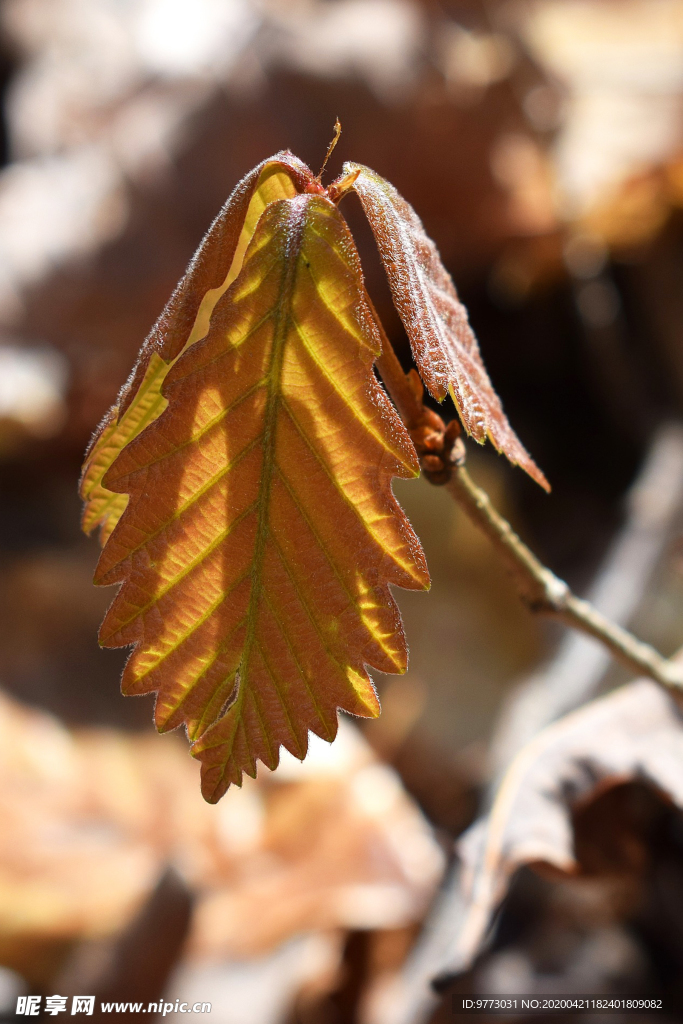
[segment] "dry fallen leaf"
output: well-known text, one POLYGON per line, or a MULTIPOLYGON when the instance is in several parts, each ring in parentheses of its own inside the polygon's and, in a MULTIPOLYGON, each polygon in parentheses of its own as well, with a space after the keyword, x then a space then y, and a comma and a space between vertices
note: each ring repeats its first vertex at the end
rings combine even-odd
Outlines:
POLYGON ((330 929, 403 926, 419 919, 441 875, 444 860, 426 821, 405 794, 396 773, 378 763, 358 731, 343 721, 335 744, 317 743, 304 765, 288 755, 279 773, 264 773, 241 789, 233 789, 217 808, 204 803, 197 791, 197 768, 179 737, 135 736, 104 729, 70 732, 45 713, 24 708, 0 694, 0 812, 4 825, 0 842, 0 950, 4 962, 33 977, 39 966, 36 949, 63 949, 66 942, 118 934, 149 895, 165 865, 172 863, 198 897, 189 943, 195 955, 222 958, 265 954, 295 935, 330 929))
POLYGON ((571 877, 582 872, 575 855, 572 812, 608 789, 630 781, 644 782, 683 809, 683 722, 677 704, 661 687, 649 680, 639 680, 589 704, 542 731, 518 754, 503 780, 488 819, 475 824, 457 845, 462 863, 466 910, 447 970, 457 973, 467 968, 483 945, 494 915, 506 893, 513 874, 524 864, 542 864, 571 877))

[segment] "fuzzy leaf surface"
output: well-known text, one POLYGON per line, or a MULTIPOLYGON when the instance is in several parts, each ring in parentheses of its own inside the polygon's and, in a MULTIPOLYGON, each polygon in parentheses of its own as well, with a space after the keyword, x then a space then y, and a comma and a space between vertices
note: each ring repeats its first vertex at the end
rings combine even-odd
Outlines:
POLYGON ((168 409, 123 449, 103 480, 112 493, 130 495, 129 503, 101 554, 95 582, 123 584, 103 623, 100 636, 103 646, 135 645, 124 674, 123 690, 130 695, 157 691, 156 724, 161 731, 185 724, 202 767, 203 795, 214 802, 245 773, 255 775, 257 758, 274 769, 281 744, 301 759, 306 755, 309 729, 330 741, 336 733, 338 707, 360 716, 376 716, 380 708, 366 665, 388 673, 405 671, 407 654, 400 617, 388 584, 422 590, 430 584, 420 544, 391 492, 391 477, 418 475, 413 445, 372 371, 381 342, 365 300, 360 264, 350 233, 333 203, 323 196, 301 195, 269 204, 257 225, 237 278, 216 303, 207 336, 187 349, 168 372, 162 390, 168 409))
POLYGON ((182 352, 206 335, 212 312, 218 300, 239 273, 247 246, 263 211, 270 202, 293 197, 310 178, 309 170, 289 152, 283 152, 259 164, 238 185, 211 226, 184 276, 146 340, 132 374, 95 434, 87 451, 79 490, 84 503, 82 528, 88 534, 100 526, 100 543, 104 546, 127 504, 128 495, 112 492, 103 483, 104 475, 125 446, 163 412, 167 404, 160 390, 169 370, 182 352))
POLYGON ((470 326, 466 309, 459 300, 452 279, 444 267, 436 247, 425 231, 420 219, 412 207, 387 180, 363 165, 347 162, 344 166, 344 176, 357 175, 351 187, 358 195, 373 232, 386 271, 394 302, 406 330, 420 375, 431 393, 440 401, 450 392, 465 430, 480 444, 489 438, 499 452, 521 467, 546 490, 550 489, 547 481, 511 428, 484 365, 476 338, 470 326))

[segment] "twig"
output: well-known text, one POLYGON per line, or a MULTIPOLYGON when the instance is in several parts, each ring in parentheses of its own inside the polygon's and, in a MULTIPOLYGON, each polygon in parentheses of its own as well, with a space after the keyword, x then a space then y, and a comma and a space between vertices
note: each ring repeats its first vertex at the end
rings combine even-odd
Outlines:
POLYGON ((532 611, 553 616, 567 625, 593 637, 602 643, 618 661, 639 674, 648 676, 667 688, 683 690, 683 671, 680 665, 667 660, 653 648, 605 617, 589 602, 574 595, 568 585, 543 565, 493 506, 487 494, 472 481, 464 464, 466 455, 457 421, 452 421, 447 427, 439 415, 425 407, 422 401, 422 386, 415 371, 405 374, 383 331, 383 351, 375 364, 416 446, 423 470, 432 483, 444 485, 474 523, 491 541, 515 580, 522 599, 532 611))
POLYGON ((550 615, 573 628, 589 634, 603 643, 617 660, 637 673, 648 676, 666 687, 683 689, 683 674, 680 665, 666 659, 648 644, 641 642, 625 629, 606 618, 588 601, 575 596, 568 586, 542 564, 511 528, 508 522, 495 510, 487 494, 472 481, 465 467, 455 467, 447 487, 472 520, 489 538, 503 558, 517 582, 522 598, 532 611, 550 615))
MULTIPOLYGON (((626 627, 638 609, 650 578, 672 536, 683 504, 683 427, 677 423, 666 423, 658 429, 637 479, 629 491, 625 503, 625 523, 609 548, 586 597, 604 617, 626 627)), ((609 663, 610 651, 584 634, 572 630, 566 633, 550 662, 537 668, 532 675, 516 686, 504 703, 490 744, 489 759, 493 789, 517 752, 542 728, 595 696, 609 663)))

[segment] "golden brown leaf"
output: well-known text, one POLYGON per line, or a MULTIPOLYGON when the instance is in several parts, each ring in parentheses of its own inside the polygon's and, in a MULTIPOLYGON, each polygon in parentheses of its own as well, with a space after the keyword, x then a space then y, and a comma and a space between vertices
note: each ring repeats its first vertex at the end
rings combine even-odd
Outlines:
POLYGON ((240 182, 211 226, 184 276, 146 340, 130 379, 124 385, 116 405, 111 408, 93 438, 86 454, 80 488, 85 503, 81 525, 87 534, 100 526, 100 541, 103 547, 127 505, 127 495, 113 492, 103 485, 103 477, 122 449, 164 411, 167 403, 160 390, 169 369, 181 353, 207 333, 213 307, 239 273, 247 246, 265 207, 274 200, 291 197, 311 179, 310 171, 290 153, 282 152, 258 165, 240 182))
POLYGON ((375 237, 386 271, 394 302, 404 324, 421 377, 432 394, 441 401, 450 392, 465 430, 481 444, 487 438, 514 464, 519 465, 546 490, 550 489, 547 481, 513 431, 487 373, 465 308, 459 300, 451 278, 442 263, 437 250, 414 210, 389 182, 363 165, 347 162, 344 166, 344 175, 358 195, 375 237))
MULTIPOLYGON (((257 224, 238 277, 216 303, 207 337, 188 348, 168 373, 162 391, 169 408, 121 451, 103 481, 114 494, 130 494, 129 504, 102 552, 96 582, 123 584, 101 628, 104 646, 136 645, 122 680, 125 693, 157 692, 156 723, 163 730, 185 723, 203 768, 203 793, 214 802, 245 772, 255 775, 257 758, 275 768, 281 744, 303 759, 310 730, 329 740, 337 733, 337 707, 365 717, 380 710, 366 664, 387 672, 405 671, 407 655, 400 618, 388 584, 422 590, 429 582, 421 546, 391 492, 391 477, 418 474, 413 445, 371 370, 381 342, 365 301, 360 266, 350 233, 333 203, 319 194, 271 202, 257 224)), ((179 353, 180 342, 160 349, 166 359, 179 353)), ((169 320, 169 335, 187 337, 169 320)))

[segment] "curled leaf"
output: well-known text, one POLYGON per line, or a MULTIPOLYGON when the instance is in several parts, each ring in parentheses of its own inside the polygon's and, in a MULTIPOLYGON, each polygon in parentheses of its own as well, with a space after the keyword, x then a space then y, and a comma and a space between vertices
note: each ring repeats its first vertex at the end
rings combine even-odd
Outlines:
MULTIPOLYGON (((95 582, 123 584, 104 621, 100 636, 104 646, 136 645, 123 676, 124 693, 158 692, 155 721, 161 730, 185 724, 202 764, 203 794, 213 802, 245 773, 255 775, 257 758, 274 769, 281 745, 303 759, 310 730, 329 740, 337 733, 337 707, 362 716, 378 715, 378 701, 365 665, 387 672, 405 671, 407 655, 400 617, 388 584, 421 590, 429 585, 421 546, 391 493, 391 477, 418 475, 414 447, 371 370, 381 342, 365 301, 360 266, 351 235, 333 203, 322 195, 302 195, 269 203, 256 226, 237 277, 215 303, 208 335, 187 348, 166 375, 162 393, 168 409, 122 449, 102 482, 112 493, 130 495, 128 506, 102 552, 95 582)), ((161 349, 162 358, 179 350, 179 344, 161 349)))
POLYGON ((85 503, 81 525, 87 535, 100 526, 100 542, 104 546, 127 504, 127 495, 110 491, 103 483, 104 475, 124 447, 163 412, 167 403, 160 390, 169 369, 181 353, 207 333, 212 312, 218 300, 239 273, 247 246, 264 209, 275 200, 292 197, 313 178, 305 165, 286 150, 259 164, 238 185, 214 221, 178 286, 145 342, 131 376, 122 389, 117 404, 110 409, 94 436, 87 452, 79 491, 85 503))
POLYGON ((342 177, 350 183, 343 190, 353 189, 358 195, 375 237, 388 278, 394 303, 404 324, 421 377, 432 394, 441 401, 450 392, 465 430, 480 444, 487 438, 514 464, 521 466, 537 483, 549 491, 549 484, 511 428, 485 368, 476 338, 470 326, 466 309, 459 300, 452 280, 442 263, 438 252, 413 208, 386 179, 363 165, 347 161, 342 177))
POLYGON ((651 680, 639 680, 583 707, 542 731, 518 754, 502 782, 488 819, 474 825, 457 845, 464 869, 463 881, 466 909, 448 970, 455 974, 467 968, 483 945, 494 915, 516 871, 524 864, 544 864, 571 876, 582 870, 576 858, 572 818, 573 810, 613 787, 628 781, 643 781, 683 809, 683 724, 675 700, 651 680))

